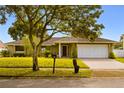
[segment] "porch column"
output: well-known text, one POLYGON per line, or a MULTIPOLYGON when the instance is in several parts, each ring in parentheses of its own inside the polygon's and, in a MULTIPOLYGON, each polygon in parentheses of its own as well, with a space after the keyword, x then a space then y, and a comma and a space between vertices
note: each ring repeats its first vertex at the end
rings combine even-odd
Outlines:
POLYGON ((61 43, 59 43, 59 58, 61 58, 61 43))

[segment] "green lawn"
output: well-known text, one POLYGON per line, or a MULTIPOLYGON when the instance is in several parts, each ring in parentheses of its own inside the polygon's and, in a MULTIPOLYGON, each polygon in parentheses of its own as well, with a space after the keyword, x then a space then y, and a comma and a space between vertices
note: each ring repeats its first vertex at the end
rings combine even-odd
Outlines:
POLYGON ((114 70, 116 71, 109 70, 111 71, 107 70, 109 71, 103 70, 99 71, 101 70, 97 71, 96 69, 96 71, 92 71, 92 76, 95 77, 124 77, 124 71, 122 70, 114 70))
POLYGON ((57 76, 55 77, 61 76, 59 77, 67 76, 72 77, 70 76, 76 77, 74 76, 83 77, 91 77, 91 75, 92 71, 88 69, 89 68, 86 64, 85 64, 79 59, 77 59, 77 63, 80 67, 81 68, 87 68, 87 69, 83 70, 85 69, 80 69, 78 74, 74 74, 73 63, 73 59, 69 58, 60 58, 56 59, 56 67, 55 74, 52 73, 53 59, 54 58, 38 58, 39 63, 39 67, 43 67, 38 71, 34 71, 33 73, 31 66, 32 68, 32 58, 30 57, 5 57, 7 58, 3 57, 5 58, 0 58, 0 77, 4 77, 2 76, 9 77, 31 77, 48 76, 57 76))
MULTIPOLYGON (((13 67, 18 68, 20 67, 21 68, 26 67, 24 68, 31 67, 32 67, 32 58, 30 57, 10 57, 6 58, 0 58, 0 67, 12 67, 15 68, 13 67)), ((61 58, 59 59, 60 58, 56 59, 56 68, 73 68, 73 63, 71 58, 61 58)), ((53 58, 38 58, 39 63, 39 67, 47 68, 51 68, 53 65, 53 58)), ((81 68, 90 68, 85 64, 79 59, 77 59, 77 63, 80 67, 81 68)))
POLYGON ((116 58, 115 60, 120 61, 118 62, 124 63, 124 58, 116 58))
POLYGON ((42 68, 38 71, 33 72, 31 68, 0 68, 0 77, 4 76, 7 77, 8 76, 13 77, 17 76, 15 77, 21 77, 19 76, 24 77, 32 77, 47 76, 58 76, 56 77, 61 76, 59 77, 63 76, 61 77, 65 76, 68 77, 66 76, 72 77, 70 76, 77 77, 77 76, 80 77, 91 77, 91 71, 89 70, 79 70, 79 73, 78 74, 74 74, 74 71, 71 69, 67 69, 61 70, 63 69, 56 68, 55 74, 52 73, 52 69, 50 69, 46 68, 48 69, 42 68))

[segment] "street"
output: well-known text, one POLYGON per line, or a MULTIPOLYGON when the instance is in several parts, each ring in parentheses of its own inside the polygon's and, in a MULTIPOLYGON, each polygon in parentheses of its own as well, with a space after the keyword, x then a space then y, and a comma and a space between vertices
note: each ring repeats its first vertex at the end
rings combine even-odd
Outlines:
POLYGON ((75 79, 71 78, 59 78, 43 79, 0 79, 0 87, 3 88, 124 88, 124 77, 98 77, 96 78, 73 78, 75 79))

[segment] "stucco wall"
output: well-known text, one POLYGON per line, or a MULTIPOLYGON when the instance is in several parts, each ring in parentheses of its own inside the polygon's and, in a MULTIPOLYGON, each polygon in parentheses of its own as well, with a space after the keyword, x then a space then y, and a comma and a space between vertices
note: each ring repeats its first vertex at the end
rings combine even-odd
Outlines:
POLYGON ((108 44, 108 53, 109 57, 110 55, 113 51, 113 45, 112 44, 108 44))
MULTIPOLYGON (((60 44, 63 45, 68 45, 68 49, 69 47, 68 52, 68 57, 73 57, 74 55, 77 56, 77 44, 76 43, 72 43, 68 44, 66 43, 64 44, 60 44)), ((56 53, 58 56, 59 52, 59 45, 57 44, 53 46, 51 46, 45 47, 50 50, 51 53, 56 53)), ((11 55, 12 57, 15 52, 15 47, 12 45, 8 45, 7 47, 10 53, 10 57, 11 55)), ((110 54, 113 50, 113 45, 112 44, 108 44, 108 54, 110 54)))
POLYGON ((58 43, 57 45, 51 46, 50 50, 52 54, 56 53, 58 55, 59 48, 58 43))
POLYGON ((15 52, 15 46, 11 45, 8 45, 7 48, 10 54, 10 56, 14 56, 13 55, 15 52))

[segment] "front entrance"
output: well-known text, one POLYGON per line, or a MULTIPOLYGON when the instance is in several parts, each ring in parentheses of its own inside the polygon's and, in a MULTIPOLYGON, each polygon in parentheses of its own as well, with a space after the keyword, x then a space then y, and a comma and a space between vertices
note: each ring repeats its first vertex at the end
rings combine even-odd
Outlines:
POLYGON ((68 55, 68 46, 67 45, 63 45, 62 48, 62 57, 67 57, 68 55))

